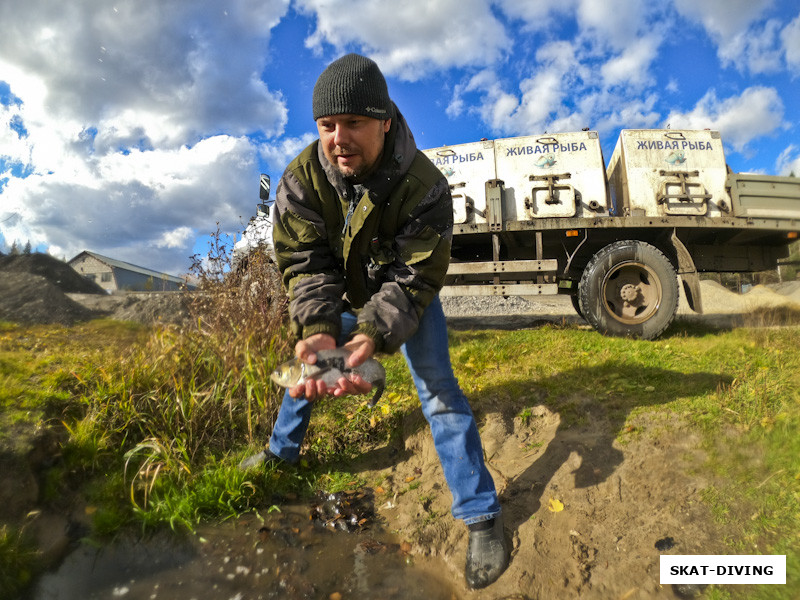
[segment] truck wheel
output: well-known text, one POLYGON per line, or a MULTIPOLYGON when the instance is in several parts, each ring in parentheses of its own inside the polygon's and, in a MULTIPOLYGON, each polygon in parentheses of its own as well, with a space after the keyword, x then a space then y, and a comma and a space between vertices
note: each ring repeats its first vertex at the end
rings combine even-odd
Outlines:
POLYGON ((570 298, 574 309, 581 318, 585 318, 580 307, 579 294, 575 294, 570 294, 570 298))
POLYGON ((593 256, 582 275, 579 287, 579 303, 582 315, 596 330, 605 335, 641 338, 649 340, 658 337, 667 328, 674 318, 678 304, 678 288, 676 271, 671 263, 662 252, 650 244, 635 240, 626 240, 613 243, 603 248, 593 256))

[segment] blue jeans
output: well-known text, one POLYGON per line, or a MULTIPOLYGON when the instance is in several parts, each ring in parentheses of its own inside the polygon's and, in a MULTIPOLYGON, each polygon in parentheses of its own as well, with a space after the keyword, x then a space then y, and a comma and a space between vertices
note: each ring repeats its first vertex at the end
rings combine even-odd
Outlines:
MULTIPOLYGON (((435 445, 453 500, 451 510, 454 517, 470 524, 493 518, 501 511, 493 481, 484 463, 481 442, 472 411, 453 373, 450 358, 446 322, 440 301, 437 296, 422 315, 417 332, 401 347, 419 395, 422 411, 429 424, 435 445)), ((286 392, 269 443, 269 450, 287 462, 297 462, 301 446, 308 427, 312 406, 305 398, 293 398, 286 392)), ((343 313, 342 318, 342 334, 338 344, 344 343, 356 324, 356 317, 351 313, 343 313)))

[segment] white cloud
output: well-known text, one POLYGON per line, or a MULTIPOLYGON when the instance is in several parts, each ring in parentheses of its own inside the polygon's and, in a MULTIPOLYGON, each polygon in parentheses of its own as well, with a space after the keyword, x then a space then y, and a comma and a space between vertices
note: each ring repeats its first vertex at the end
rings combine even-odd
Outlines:
POLYGON ((781 23, 777 20, 760 21, 761 17, 775 4, 774 0, 675 0, 675 5, 679 13, 690 20, 700 23, 717 46, 718 54, 723 66, 732 66, 742 71, 748 71, 755 74, 775 72, 781 68, 781 52, 778 36, 781 23))
POLYGON ((509 117, 518 109, 519 102, 517 98, 503 89, 503 85, 495 71, 486 69, 475 74, 464 83, 457 85, 454 91, 453 97, 446 111, 451 118, 459 118, 466 111, 468 117, 477 116, 494 131, 504 131, 509 124, 509 117), (466 99, 473 95, 477 96, 477 101, 470 102, 466 99))
POLYGON ((267 1, 260 12, 272 12, 272 20, 254 21, 251 1, 232 2, 215 11, 191 0, 147 0, 116 5, 100 0, 65 3, 56 8, 47 0, 33 0, 23 3, 4 3, 0 13, 0 23, 7 24, 0 39, 0 54, 13 70, 3 69, 3 76, 18 97, 36 106, 36 117, 75 120, 99 128, 98 139, 109 146, 130 144, 133 138, 152 145, 191 143, 224 127, 227 132, 238 135, 263 128, 267 134, 280 133, 286 117, 282 99, 269 91, 258 78, 265 62, 261 46, 279 17, 286 11, 288 0, 267 1), (30 89, 32 81, 43 93, 36 102, 30 89))
POLYGON ((800 70, 800 15, 785 27, 780 34, 786 61, 790 68, 799 74, 800 70))
POLYGON ((627 46, 646 30, 651 15, 658 7, 643 0, 562 0, 558 2, 543 2, 511 0, 495 0, 492 4, 496 5, 508 18, 522 20, 527 31, 543 31, 556 28, 561 22, 574 18, 577 22, 579 31, 577 37, 591 37, 598 41, 602 41, 602 45, 611 47, 618 50, 627 46))
POLYGON ((674 129, 712 129, 720 131, 723 141, 738 151, 742 152, 750 141, 770 134, 781 126, 784 112, 783 102, 774 88, 755 86, 745 89, 740 96, 733 96, 723 100, 718 99, 714 90, 709 91, 690 112, 684 113, 673 111, 664 122, 664 126, 669 126, 674 129))
POLYGON ((577 42, 557 41, 542 46, 536 54, 536 65, 530 69, 532 76, 521 80, 516 93, 493 70, 484 70, 456 88, 447 115, 454 119, 465 113, 478 114, 496 135, 526 135, 532 133, 574 131, 589 127, 605 130, 618 126, 637 127, 653 126, 660 118, 654 107, 658 96, 651 93, 643 95, 642 90, 653 81, 649 74, 649 67, 657 55, 658 38, 633 41, 620 55, 613 55, 604 62, 606 55, 595 56, 577 42))
POLYGON ((621 102, 617 94, 604 91, 593 94, 587 94, 579 105, 581 113, 592 117, 592 127, 602 134, 608 134, 620 128, 655 128, 662 117, 654 108, 658 100, 658 94, 652 93, 621 102))
POLYGON ((28 164, 30 161, 30 149, 29 145, 20 131, 16 130, 14 124, 23 122, 22 116, 19 107, 15 105, 7 106, 0 105, 0 157, 4 157, 8 161, 15 164, 28 164))
POLYGON ((277 143, 268 143, 262 144, 259 148, 259 154, 267 163, 271 168, 281 172, 291 160, 301 152, 301 151, 318 137, 316 130, 315 132, 309 132, 298 138, 286 138, 277 143))
POLYGON ((316 28, 306 41, 307 46, 321 52, 327 43, 339 52, 352 47, 360 48, 378 63, 385 74, 412 81, 417 80, 435 70, 468 66, 485 66, 498 60, 508 43, 508 37, 504 28, 492 12, 490 3, 485 0, 414 0, 398 3, 393 0, 298 0, 296 7, 305 13, 316 17, 316 28))
POLYGON ((495 3, 507 17, 524 21, 526 31, 541 32, 540 45, 514 42, 515 56, 511 73, 520 76, 516 85, 505 70, 502 77, 498 65, 486 69, 456 86, 447 113, 452 119, 464 114, 477 114, 497 135, 518 135, 547 130, 551 132, 600 126, 619 121, 625 114, 638 124, 654 123, 652 100, 642 101, 642 92, 656 80, 650 70, 659 57, 659 50, 669 25, 659 7, 643 0, 569 0, 551 4, 502 0, 495 3), (572 20, 578 29, 567 37, 556 39, 571 30, 560 26, 572 20), (650 25, 659 18, 660 27, 655 29, 650 25), (535 51, 535 61, 528 53, 535 51))
POLYGON ((47 0, 0 3, 0 77, 20 103, 0 104, 0 165, 6 165, 0 192, 0 217, 15 215, 0 225, 0 232, 6 240, 22 239, 68 257, 86 248, 156 268, 180 270, 190 254, 194 235, 211 233, 217 220, 223 228, 236 229, 252 212, 258 147, 245 136, 255 133, 261 139, 282 134, 288 116, 284 98, 260 80, 268 57, 265 51, 271 30, 287 12, 289 0, 237 0, 211 5, 190 0, 139 0, 133 4, 91 0, 55 4, 47 0))
POLYGON ((580 29, 595 36, 611 47, 617 49, 629 47, 632 42, 636 42, 641 34, 645 31, 650 12, 654 9, 653 4, 644 0, 579 0, 577 13, 580 29))
POLYGON ((578 88, 582 69, 577 56, 575 47, 570 42, 563 41, 550 44, 542 48, 536 55, 541 66, 535 70, 535 76, 520 82, 520 90, 522 95, 519 107, 514 114, 508 115, 505 130, 511 132, 522 132, 557 131, 572 127, 564 120, 568 111, 563 105, 564 99, 570 94, 570 90, 578 88))
POLYGON ((796 177, 800 176, 800 148, 792 144, 787 147, 779 156, 776 162, 776 170, 779 175, 787 176, 792 175, 796 177))
POLYGON ((650 66, 658 54, 658 42, 655 37, 638 39, 633 42, 620 54, 609 59, 600 69, 605 85, 610 86, 629 84, 636 86, 641 86, 651 81, 651 77, 648 75, 650 66))
POLYGON ((779 37, 781 22, 775 18, 766 22, 753 25, 749 28, 734 35, 729 39, 720 44, 718 53, 723 65, 732 65, 743 71, 748 71, 753 74, 778 72, 782 67, 782 59, 783 50, 780 46, 779 37))
POLYGON ((160 248, 184 248, 188 245, 189 240, 193 238, 194 232, 192 229, 186 226, 180 226, 161 235, 160 240, 156 242, 156 246, 160 248))
POLYGON ((67 175, 60 173, 38 173, 24 179, 12 179, 3 191, 3 212, 20 216, 3 226, 6 240, 30 240, 33 245, 45 245, 51 253, 70 258, 86 248, 141 265, 160 265, 169 272, 179 272, 191 252, 193 236, 212 233, 217 222, 229 230, 238 228, 252 213, 257 198, 254 172, 257 150, 247 138, 217 136, 200 141, 193 147, 111 154, 88 160, 80 171, 67 175))
POLYGON ((702 24, 709 34, 718 41, 729 39, 745 30, 773 4, 774 0, 675 0, 674 4, 678 11, 686 17, 702 24))
POLYGON ((574 10, 577 0, 564 0, 558 3, 538 2, 531 1, 523 2, 516 0, 494 0, 493 4, 497 6, 508 18, 523 21, 525 31, 540 31, 552 27, 558 18, 574 10))

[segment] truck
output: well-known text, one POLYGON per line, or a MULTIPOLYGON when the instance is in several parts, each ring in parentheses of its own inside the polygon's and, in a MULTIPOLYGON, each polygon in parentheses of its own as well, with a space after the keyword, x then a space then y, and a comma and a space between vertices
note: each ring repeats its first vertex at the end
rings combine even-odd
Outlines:
POLYGON ((622 130, 606 167, 598 133, 590 130, 489 140, 423 150, 448 179, 454 203, 452 258, 442 295, 530 296, 568 293, 577 312, 595 329, 605 335, 654 339, 665 331, 677 313, 680 285, 691 310, 703 312, 699 273, 715 272, 738 273, 771 270, 789 255, 789 246, 800 232, 800 178, 736 173, 727 167, 720 133, 712 130, 622 130))
MULTIPOLYGON (((441 296, 507 296, 569 295, 576 311, 600 334, 653 340, 662 334, 676 317, 681 287, 690 309, 702 314, 700 273, 739 273, 772 270, 789 256, 789 247, 800 233, 800 178, 736 173, 727 166, 720 132, 710 130, 622 129, 606 167, 598 132, 589 130, 494 139, 422 150, 447 178, 453 200, 454 221, 451 259, 441 296)), ((262 177, 260 213, 265 214, 270 185, 262 177)))

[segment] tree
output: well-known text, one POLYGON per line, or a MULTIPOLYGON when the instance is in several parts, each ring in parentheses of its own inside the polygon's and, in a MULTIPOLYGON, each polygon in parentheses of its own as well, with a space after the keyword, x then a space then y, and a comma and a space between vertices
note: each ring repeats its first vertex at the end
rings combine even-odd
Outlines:
POLYGON ((18 256, 20 253, 17 243, 16 239, 12 244, 10 251, 10 255, 13 256, 18 256))
POLYGON ((32 251, 31 244, 29 240, 28 240, 25 245, 23 252, 24 255, 30 255, 32 251))

